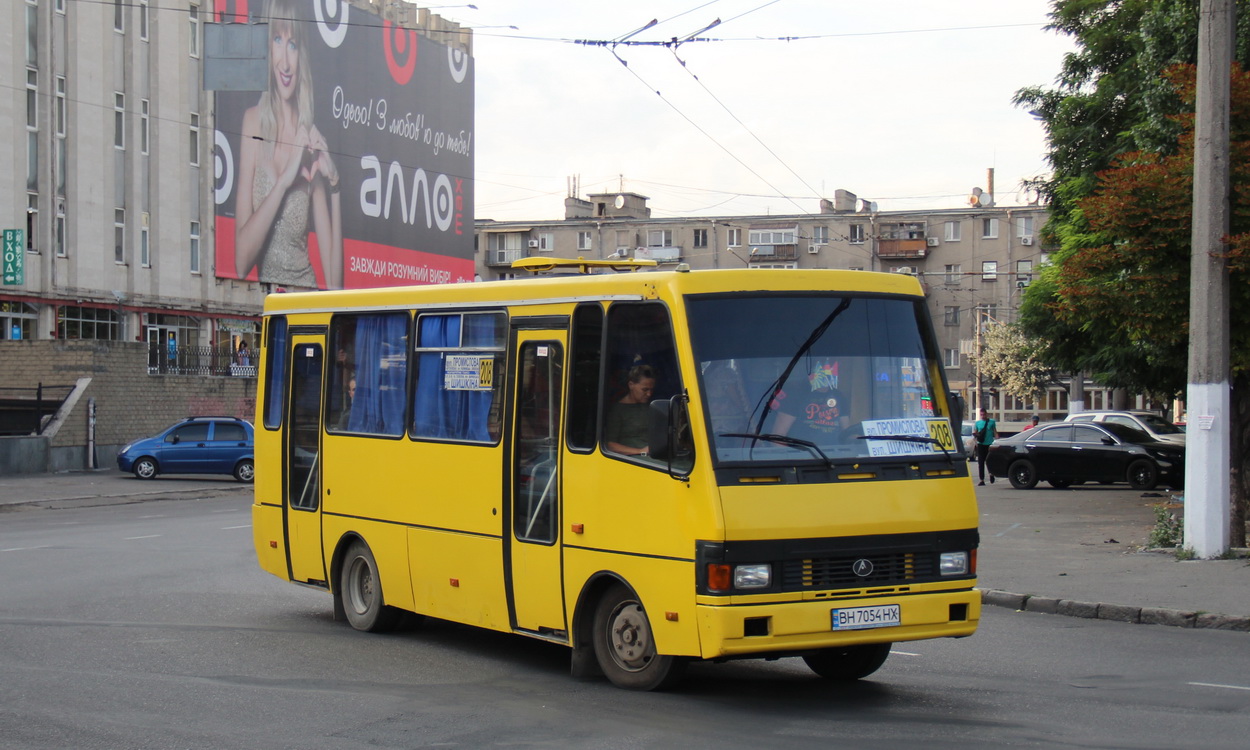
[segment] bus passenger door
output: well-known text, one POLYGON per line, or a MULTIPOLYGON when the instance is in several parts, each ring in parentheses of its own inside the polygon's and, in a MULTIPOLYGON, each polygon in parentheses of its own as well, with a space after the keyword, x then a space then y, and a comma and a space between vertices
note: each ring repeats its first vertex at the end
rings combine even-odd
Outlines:
POLYGON ((326 583, 327 577, 322 550, 320 502, 321 469, 320 452, 321 419, 323 391, 324 336, 293 336, 291 346, 290 394, 283 459, 284 467, 284 509, 288 558, 292 581, 326 583))
POLYGON ((566 623, 563 601, 560 524, 561 409, 563 382, 563 359, 567 334, 562 331, 517 331, 514 347, 515 387, 509 443, 511 478, 509 549, 506 562, 509 598, 514 628, 564 638, 566 623))

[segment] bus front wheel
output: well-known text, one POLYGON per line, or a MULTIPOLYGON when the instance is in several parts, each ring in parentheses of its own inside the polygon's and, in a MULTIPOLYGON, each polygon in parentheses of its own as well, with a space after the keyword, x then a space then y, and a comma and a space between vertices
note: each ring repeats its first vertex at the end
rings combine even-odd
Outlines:
POLYGON ((685 667, 685 659, 657 654, 652 631, 647 615, 636 595, 623 585, 617 584, 607 590, 598 603, 594 619, 594 651, 600 667, 609 680, 619 687, 638 690, 656 690, 671 686, 679 680, 685 667))
POLYGON ((891 643, 883 643, 823 650, 803 657, 804 661, 813 672, 826 679, 842 681, 853 681, 870 675, 882 666, 890 652, 891 643))
POLYGON ((382 632, 392 629, 398 621, 399 612, 385 603, 375 560, 368 546, 359 540, 351 544, 343 560, 340 577, 340 595, 345 616, 354 629, 369 632, 382 632))

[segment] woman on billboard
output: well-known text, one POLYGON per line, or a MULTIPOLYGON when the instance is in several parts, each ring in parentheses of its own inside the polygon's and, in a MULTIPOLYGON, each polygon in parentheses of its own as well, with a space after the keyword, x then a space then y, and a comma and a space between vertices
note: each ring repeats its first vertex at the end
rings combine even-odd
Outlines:
POLYGON ((270 54, 268 88, 243 117, 237 201, 235 262, 238 278, 245 278, 257 267, 260 282, 310 288, 318 286, 308 247, 309 221, 316 232, 320 263, 326 289, 342 288, 343 245, 339 185, 340 176, 323 137, 313 123, 313 94, 304 28, 294 0, 272 0, 269 4, 270 54))

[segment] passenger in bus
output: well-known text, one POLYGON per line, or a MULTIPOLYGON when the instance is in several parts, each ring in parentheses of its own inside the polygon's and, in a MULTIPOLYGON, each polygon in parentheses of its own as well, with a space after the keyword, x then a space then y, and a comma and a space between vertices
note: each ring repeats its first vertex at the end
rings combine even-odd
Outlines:
POLYGON ((727 361, 717 361, 709 364, 704 372, 704 381, 707 391, 707 400, 712 430, 717 435, 724 433, 741 433, 750 431, 750 407, 742 381, 737 370, 727 361))
POLYGON ((338 430, 347 430, 351 414, 352 405, 356 389, 356 379, 354 375, 347 380, 346 393, 337 423, 338 430))
POLYGON ((243 280, 255 271, 260 282, 311 288, 320 287, 309 250, 309 229, 315 230, 324 289, 342 288, 343 252, 339 173, 326 140, 314 123, 313 87, 305 29, 311 25, 298 20, 296 0, 274 0, 269 4, 270 26, 268 85, 256 105, 244 112, 235 209, 235 274, 243 280))
POLYGON ((819 366, 808 375, 810 394, 806 399, 794 399, 799 403, 784 403, 785 392, 778 392, 774 408, 778 411, 773 432, 825 444, 840 441, 843 431, 850 426, 850 403, 838 388, 838 363, 826 363, 819 366), (797 426, 795 434, 790 433, 797 426))
POLYGON ((630 369, 627 378, 627 394, 619 401, 611 405, 607 417, 604 435, 606 447, 611 451, 625 455, 648 456, 649 404, 653 396, 656 380, 654 370, 648 365, 637 365, 630 369))

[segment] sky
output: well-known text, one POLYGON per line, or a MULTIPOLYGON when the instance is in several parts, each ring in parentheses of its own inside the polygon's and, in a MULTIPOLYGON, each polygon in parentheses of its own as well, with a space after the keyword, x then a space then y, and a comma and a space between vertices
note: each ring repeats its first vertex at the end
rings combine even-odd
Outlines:
POLYGON ((1053 86, 1064 54, 1074 49, 1069 39, 1046 29, 1047 0, 633 0, 624 4, 590 0, 475 0, 474 5, 424 5, 446 18, 474 28, 476 219, 534 220, 563 218, 565 196, 624 191, 648 195, 653 217, 818 213, 820 200, 843 188, 885 210, 965 207, 973 187, 988 188, 988 170, 994 169, 995 199, 1000 206, 1025 203, 1020 181, 1048 173, 1042 124, 1011 101, 1022 86, 1053 86), (624 42, 660 42, 690 37, 719 18, 720 24, 677 46, 577 43, 618 41, 654 20, 659 22, 624 42))

